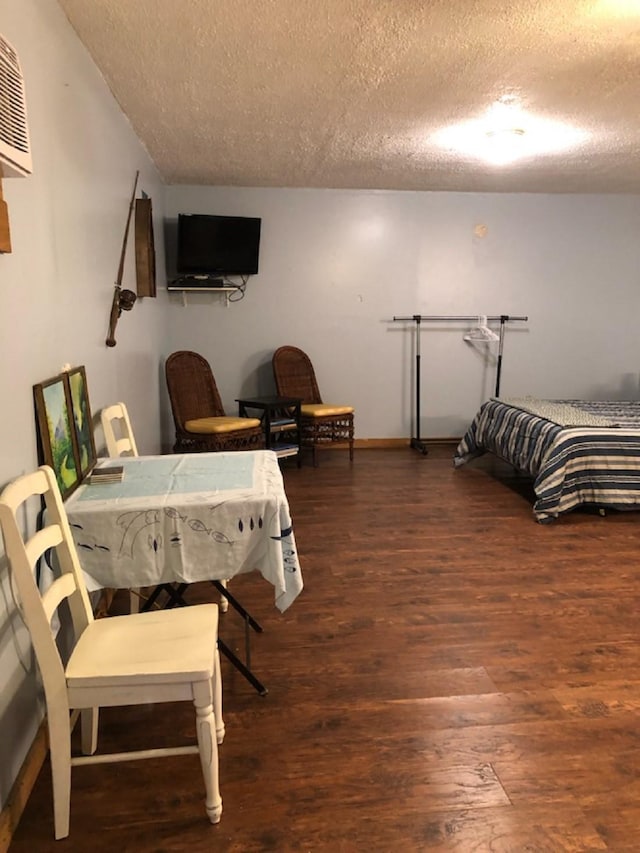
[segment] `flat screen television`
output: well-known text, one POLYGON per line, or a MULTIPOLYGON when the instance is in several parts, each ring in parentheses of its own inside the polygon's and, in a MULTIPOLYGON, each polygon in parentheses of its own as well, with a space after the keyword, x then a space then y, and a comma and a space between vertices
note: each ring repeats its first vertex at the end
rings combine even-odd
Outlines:
POLYGON ((191 214, 179 214, 177 236, 177 274, 188 276, 253 275, 258 273, 261 218, 191 214))

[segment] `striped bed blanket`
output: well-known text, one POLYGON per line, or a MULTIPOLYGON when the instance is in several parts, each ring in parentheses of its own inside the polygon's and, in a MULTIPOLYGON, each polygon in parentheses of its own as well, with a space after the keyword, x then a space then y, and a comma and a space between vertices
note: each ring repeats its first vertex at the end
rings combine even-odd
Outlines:
POLYGON ((531 398, 492 398, 483 405, 456 450, 453 462, 457 467, 486 452, 492 452, 534 479, 535 502, 533 509, 536 520, 547 523, 582 503, 617 509, 640 509, 640 402, 557 400, 542 400, 531 398))

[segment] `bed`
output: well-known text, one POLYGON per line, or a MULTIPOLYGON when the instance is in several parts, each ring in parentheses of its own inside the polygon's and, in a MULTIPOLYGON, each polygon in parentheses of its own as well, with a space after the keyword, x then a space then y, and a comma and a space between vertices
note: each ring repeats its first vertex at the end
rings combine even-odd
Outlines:
POLYGON ((534 479, 535 500, 533 511, 538 522, 548 522, 581 504, 591 504, 602 508, 640 509, 640 402, 613 402, 566 400, 544 400, 532 398, 491 398, 482 406, 456 450, 453 464, 458 467, 487 452, 491 452, 534 479))

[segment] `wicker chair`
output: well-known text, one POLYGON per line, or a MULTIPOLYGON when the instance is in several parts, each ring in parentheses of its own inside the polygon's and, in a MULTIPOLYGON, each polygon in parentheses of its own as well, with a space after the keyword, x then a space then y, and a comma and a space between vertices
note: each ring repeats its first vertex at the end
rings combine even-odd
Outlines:
POLYGON ((215 380, 209 364, 204 357, 192 351, 178 351, 168 356, 165 366, 166 379, 175 426, 176 437, 173 452, 207 452, 263 449, 264 445, 264 436, 259 419, 252 418, 229 417, 225 414, 215 380))
POLYGON ((272 359, 273 370, 278 395, 298 398, 302 399, 301 412, 301 440, 303 445, 312 448, 313 464, 317 466, 317 447, 337 443, 349 443, 349 459, 353 462, 354 433, 354 409, 350 406, 335 405, 323 403, 312 364, 308 356, 301 350, 292 346, 283 346, 276 350, 272 359))

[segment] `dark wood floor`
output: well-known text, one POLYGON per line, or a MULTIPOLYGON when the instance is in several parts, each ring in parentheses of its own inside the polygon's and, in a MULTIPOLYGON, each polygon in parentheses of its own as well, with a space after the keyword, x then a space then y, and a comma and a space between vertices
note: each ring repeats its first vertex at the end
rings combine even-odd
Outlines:
MULTIPOLYGON (((73 769, 71 837, 54 843, 48 762, 44 766, 11 846, 12 853, 51 851, 349 851, 452 851, 469 852, 640 851, 640 548, 640 513, 574 512, 547 526, 533 520, 530 483, 489 457, 454 471, 449 447, 422 456, 410 450, 358 451, 352 468, 343 452, 324 453, 319 469, 287 467, 284 473, 305 580, 305 591, 282 617, 274 608, 272 587, 256 574, 234 580, 232 589, 264 625, 264 634, 252 637, 253 666, 270 690, 263 699, 223 660, 226 738, 220 752, 223 817, 218 827, 207 824, 198 762, 196 756, 73 769)), ((102 711, 101 747, 106 750, 188 741, 193 735, 193 711, 186 705, 102 711)), ((242 650, 242 632, 236 615, 222 616, 221 636, 242 650)), ((197 585, 191 600, 212 597, 211 585, 197 585)))

